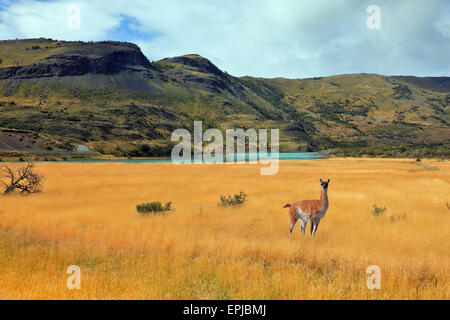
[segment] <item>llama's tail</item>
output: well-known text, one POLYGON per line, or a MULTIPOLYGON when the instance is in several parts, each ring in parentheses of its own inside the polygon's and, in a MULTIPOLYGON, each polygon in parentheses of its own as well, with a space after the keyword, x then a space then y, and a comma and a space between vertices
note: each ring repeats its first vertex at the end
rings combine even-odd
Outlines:
POLYGON ((287 204, 282 208, 287 208, 291 207, 291 204, 287 204))

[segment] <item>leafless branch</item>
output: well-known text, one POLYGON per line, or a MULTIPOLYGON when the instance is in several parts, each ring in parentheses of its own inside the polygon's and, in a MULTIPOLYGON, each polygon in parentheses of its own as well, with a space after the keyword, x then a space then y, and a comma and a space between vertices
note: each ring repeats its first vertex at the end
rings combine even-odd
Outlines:
POLYGON ((4 195, 8 194, 17 190, 21 193, 36 193, 42 191, 42 176, 34 172, 34 165, 29 161, 25 167, 21 167, 15 170, 5 165, 0 167, 0 182, 5 186, 4 195), (5 182, 9 180, 9 183, 5 182))

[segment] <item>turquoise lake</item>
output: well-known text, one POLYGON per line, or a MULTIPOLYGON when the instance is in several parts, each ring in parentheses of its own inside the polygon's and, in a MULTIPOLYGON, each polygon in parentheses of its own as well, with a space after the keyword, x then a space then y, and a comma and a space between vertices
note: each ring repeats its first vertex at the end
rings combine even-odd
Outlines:
MULTIPOLYGON (((97 159, 82 160, 60 161, 55 162, 72 163, 170 163, 173 161, 169 158, 147 158, 145 159, 120 159, 116 160, 112 159, 97 159)), ((311 152, 305 153, 279 153, 278 156, 279 160, 311 160, 324 158, 319 153, 311 152)), ((257 154, 251 154, 247 153, 245 154, 234 154, 234 160, 241 160, 249 161, 249 159, 254 160, 258 159, 259 160, 275 160, 270 153, 266 157, 260 156, 257 154)), ((195 161, 191 161, 192 164, 195 161)))

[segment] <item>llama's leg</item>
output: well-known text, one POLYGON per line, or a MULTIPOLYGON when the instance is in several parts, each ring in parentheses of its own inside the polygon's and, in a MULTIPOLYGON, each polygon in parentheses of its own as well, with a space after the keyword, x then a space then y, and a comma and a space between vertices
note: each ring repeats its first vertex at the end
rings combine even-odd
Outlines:
POLYGON ((301 231, 304 235, 305 233, 305 231, 308 220, 308 218, 306 214, 301 214, 301 231))
POLYGON ((292 234, 292 232, 296 223, 298 219, 298 217, 294 217, 296 218, 292 221, 294 222, 291 221, 290 234, 291 236, 292 234))
POLYGON ((307 226, 307 221, 306 219, 302 219, 301 224, 301 231, 304 235, 305 234, 306 224, 307 226))
POLYGON ((311 235, 314 236, 317 230, 318 226, 320 222, 320 218, 315 218, 313 219, 312 220, 311 231, 311 235))

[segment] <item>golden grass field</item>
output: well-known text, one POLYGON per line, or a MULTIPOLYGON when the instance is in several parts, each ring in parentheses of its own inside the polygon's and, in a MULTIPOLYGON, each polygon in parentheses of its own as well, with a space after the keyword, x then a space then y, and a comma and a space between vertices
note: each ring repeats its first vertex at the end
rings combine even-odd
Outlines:
POLYGON ((46 176, 44 192, 29 196, 15 195, 0 197, 0 299, 449 299, 450 218, 450 161, 375 159, 329 159, 309 161, 281 161, 279 173, 273 176, 261 176, 257 165, 196 165, 104 163, 98 164, 38 163, 35 169, 46 176), (319 198, 320 192, 319 178, 331 178, 329 189, 330 207, 314 238, 302 235, 298 224, 290 237, 288 211, 282 206, 295 200, 319 198), (173 201, 174 211, 165 216, 142 216, 136 212, 135 204, 152 201, 173 201), (219 208, 218 203, 220 195, 237 193, 242 190, 248 194, 248 201, 240 208, 219 208), (381 269, 381 290, 369 290, 366 285, 366 267, 377 264, 381 269), (69 290, 66 286, 68 265, 79 265, 82 273, 80 290, 69 290), (374 204, 388 209, 383 217, 375 218, 371 213, 374 204), (407 214, 406 220, 390 221, 390 216, 407 214))

